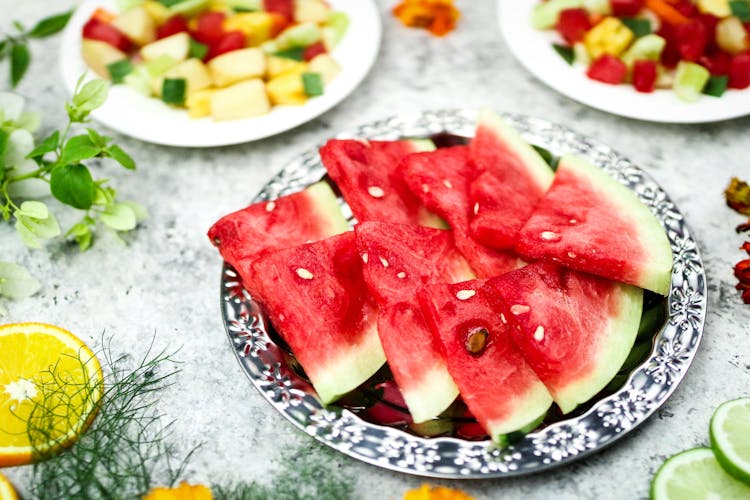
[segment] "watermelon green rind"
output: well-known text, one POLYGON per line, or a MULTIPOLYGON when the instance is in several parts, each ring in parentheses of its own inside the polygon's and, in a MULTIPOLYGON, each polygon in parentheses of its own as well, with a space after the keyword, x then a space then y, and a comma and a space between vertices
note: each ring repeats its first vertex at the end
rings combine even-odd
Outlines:
POLYGON ((599 168, 576 156, 568 155, 561 158, 554 183, 521 231, 516 249, 519 254, 530 259, 549 259, 562 263, 567 267, 621 281, 665 295, 669 292, 671 282, 672 254, 668 238, 659 221, 633 192, 599 168))
POLYGON ((414 423, 420 423, 428 421, 439 415, 449 407, 459 394, 458 388, 449 373, 444 363, 439 363, 426 371, 422 380, 415 380, 414 384, 401 389, 414 423))
POLYGON ((600 334, 602 339, 598 352, 593 355, 597 360, 594 371, 589 373, 584 379, 572 382, 554 394, 555 400, 563 413, 568 413, 581 403, 587 401, 605 387, 615 376, 626 360, 634 344, 642 311, 642 290, 636 287, 620 283, 621 290, 618 294, 619 304, 619 313, 609 319, 609 323, 602 330, 600 334))

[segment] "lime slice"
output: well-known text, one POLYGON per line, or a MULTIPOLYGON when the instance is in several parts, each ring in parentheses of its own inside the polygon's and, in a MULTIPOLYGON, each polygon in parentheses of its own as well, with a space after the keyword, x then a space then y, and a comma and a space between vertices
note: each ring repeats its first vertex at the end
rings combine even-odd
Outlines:
POLYGON ((742 398, 723 403, 715 410, 710 423, 710 434, 711 444, 718 461, 725 470, 734 477, 750 485, 750 398, 742 398))
POLYGON ((750 487, 728 475, 718 463, 711 449, 707 448, 695 448, 675 455, 666 460, 657 472, 651 484, 651 500, 667 500, 746 499, 750 498, 750 487))

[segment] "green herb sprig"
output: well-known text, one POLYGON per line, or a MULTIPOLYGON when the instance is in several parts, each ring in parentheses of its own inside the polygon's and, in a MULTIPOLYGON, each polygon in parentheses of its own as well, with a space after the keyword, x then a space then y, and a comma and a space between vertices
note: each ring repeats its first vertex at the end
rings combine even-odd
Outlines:
POLYGON ((67 24, 74 11, 72 10, 45 18, 36 23, 32 28, 27 29, 18 21, 12 22, 17 33, 11 34, 6 34, 0 38, 0 61, 9 59, 10 82, 13 89, 17 86, 27 71, 31 61, 31 52, 29 46, 30 40, 47 38, 61 31, 67 24))

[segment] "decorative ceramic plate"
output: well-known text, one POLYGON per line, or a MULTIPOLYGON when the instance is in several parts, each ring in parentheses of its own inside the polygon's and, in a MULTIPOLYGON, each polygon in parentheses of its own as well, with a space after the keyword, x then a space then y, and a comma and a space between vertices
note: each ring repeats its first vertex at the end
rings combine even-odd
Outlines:
MULTIPOLYGON (((629 188, 652 210, 664 227, 672 247, 674 266, 669 297, 663 301, 666 309, 666 321, 655 334, 653 348, 642 363, 632 370, 616 392, 591 402, 575 416, 544 426, 507 448, 498 450, 490 441, 470 441, 452 437, 420 437, 395 428, 367 422, 348 408, 323 407, 311 386, 299 373, 298 365, 284 346, 276 342, 268 321, 247 291, 243 289, 235 271, 225 264, 221 281, 221 306, 224 323, 237 358, 252 383, 277 411, 300 429, 329 446, 357 459, 385 468, 418 475, 447 478, 499 477, 531 473, 573 461, 612 444, 644 421, 663 404, 686 374, 700 342, 706 310, 706 284, 703 266, 696 243, 690 234, 680 211, 651 177, 611 148, 563 127, 542 120, 515 115, 504 115, 530 143, 549 149, 554 154, 575 153, 593 162, 629 188)), ((429 112, 397 116, 364 125, 338 137, 390 140, 406 137, 428 137, 443 133, 473 137, 477 114, 475 110, 429 112)), ((297 191, 321 179, 326 173, 315 148, 297 157, 265 186, 253 202, 268 200, 297 191)))
MULTIPOLYGON (((191 119, 185 110, 170 107, 158 99, 144 96, 126 85, 112 85, 108 101, 93 113, 94 118, 114 130, 147 142, 182 147, 209 147, 243 143, 271 136, 293 128, 313 119, 333 107, 350 94, 362 81, 375 61, 378 53, 381 37, 381 17, 373 0, 328 0, 333 9, 346 12, 350 19, 349 29, 332 54, 342 68, 341 73, 327 86, 324 94, 300 106, 275 106, 268 115, 231 121, 215 122, 211 118, 191 119)), ((82 28, 97 7, 101 6, 117 13, 116 0, 85 0, 77 9, 64 32, 60 57, 63 82, 71 95, 80 76, 86 72, 93 78, 94 73, 87 69, 81 54, 82 28)))
POLYGON ((561 39, 554 30, 540 31, 533 28, 530 23, 531 11, 541 0, 498 0, 499 25, 506 43, 514 55, 523 66, 542 82, 561 93, 586 105, 617 115, 649 121, 669 123, 696 123, 720 121, 750 114, 750 90, 729 90, 720 98, 702 95, 697 102, 686 102, 679 99, 672 89, 663 89, 650 93, 639 93, 630 85, 609 85, 589 79, 582 65, 570 66, 553 50, 552 43, 560 43, 561 39))

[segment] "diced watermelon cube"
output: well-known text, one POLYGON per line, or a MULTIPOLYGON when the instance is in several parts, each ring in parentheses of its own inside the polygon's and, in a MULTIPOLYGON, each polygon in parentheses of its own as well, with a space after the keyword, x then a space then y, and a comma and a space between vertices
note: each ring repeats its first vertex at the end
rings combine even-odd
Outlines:
POLYGON ((712 75, 717 76, 726 75, 728 74, 732 59, 732 55, 726 52, 720 51, 716 51, 710 55, 706 55, 700 59, 700 63, 710 71, 712 75))
POLYGON ((743 52, 734 56, 731 62, 728 75, 729 77, 729 88, 744 89, 750 87, 750 52, 743 52))
POLYGON ((213 43, 209 44, 209 50, 205 60, 209 60, 228 52, 245 48, 246 41, 244 33, 240 31, 233 31, 223 35, 219 40, 213 43))
POLYGON ((709 41, 707 28, 699 19, 693 19, 686 23, 679 24, 674 27, 677 47, 682 59, 692 62, 698 61, 704 53, 709 41))
POLYGON ((622 60, 610 54, 604 54, 592 63, 587 72, 587 76, 592 79, 605 83, 617 85, 625 81, 627 74, 627 66, 622 60))
POLYGON ((716 28, 719 18, 710 14, 700 14, 695 18, 702 23, 706 30, 707 43, 705 51, 707 53, 711 53, 717 49, 716 39, 716 28))
POLYGON ((557 30, 568 44, 572 45, 583 40, 585 34, 591 27, 591 25, 587 11, 582 8, 564 9, 560 14, 556 27, 557 30))
POLYGON ((636 15, 643 8, 644 0, 610 0, 613 15, 619 17, 631 17, 636 15))
POLYGON ((207 12, 200 15, 197 20, 197 28, 193 35, 195 39, 202 43, 211 45, 219 41, 224 34, 223 23, 225 18, 225 14, 220 12, 207 12))
POLYGON ((319 55, 327 52, 324 42, 318 42, 305 48, 303 54, 303 58, 305 61, 309 61, 319 55))
POLYGON ((187 20, 181 15, 176 15, 171 17, 163 24, 156 29, 156 38, 159 39, 165 38, 178 33, 189 31, 187 20))
POLYGON ((663 22, 657 34, 666 40, 666 44, 664 49, 661 54, 660 61, 666 68, 675 68, 681 59, 680 49, 679 51, 675 30, 671 25, 663 22))
POLYGON ((92 18, 83 26, 82 35, 84 39, 96 40, 104 42, 124 52, 130 51, 133 47, 131 40, 111 24, 103 22, 96 18, 92 18))
POLYGON ((294 0, 263 0, 264 10, 268 12, 277 13, 283 16, 290 21, 294 21, 294 0))
POLYGON ((692 1, 686 0, 677 1, 673 6, 675 9, 686 17, 690 18, 694 18, 698 13, 698 9, 696 5, 692 1))
POLYGON ((634 62, 633 75, 633 85, 638 92, 649 93, 654 91, 657 78, 657 64, 655 61, 647 60, 638 60, 634 62))

